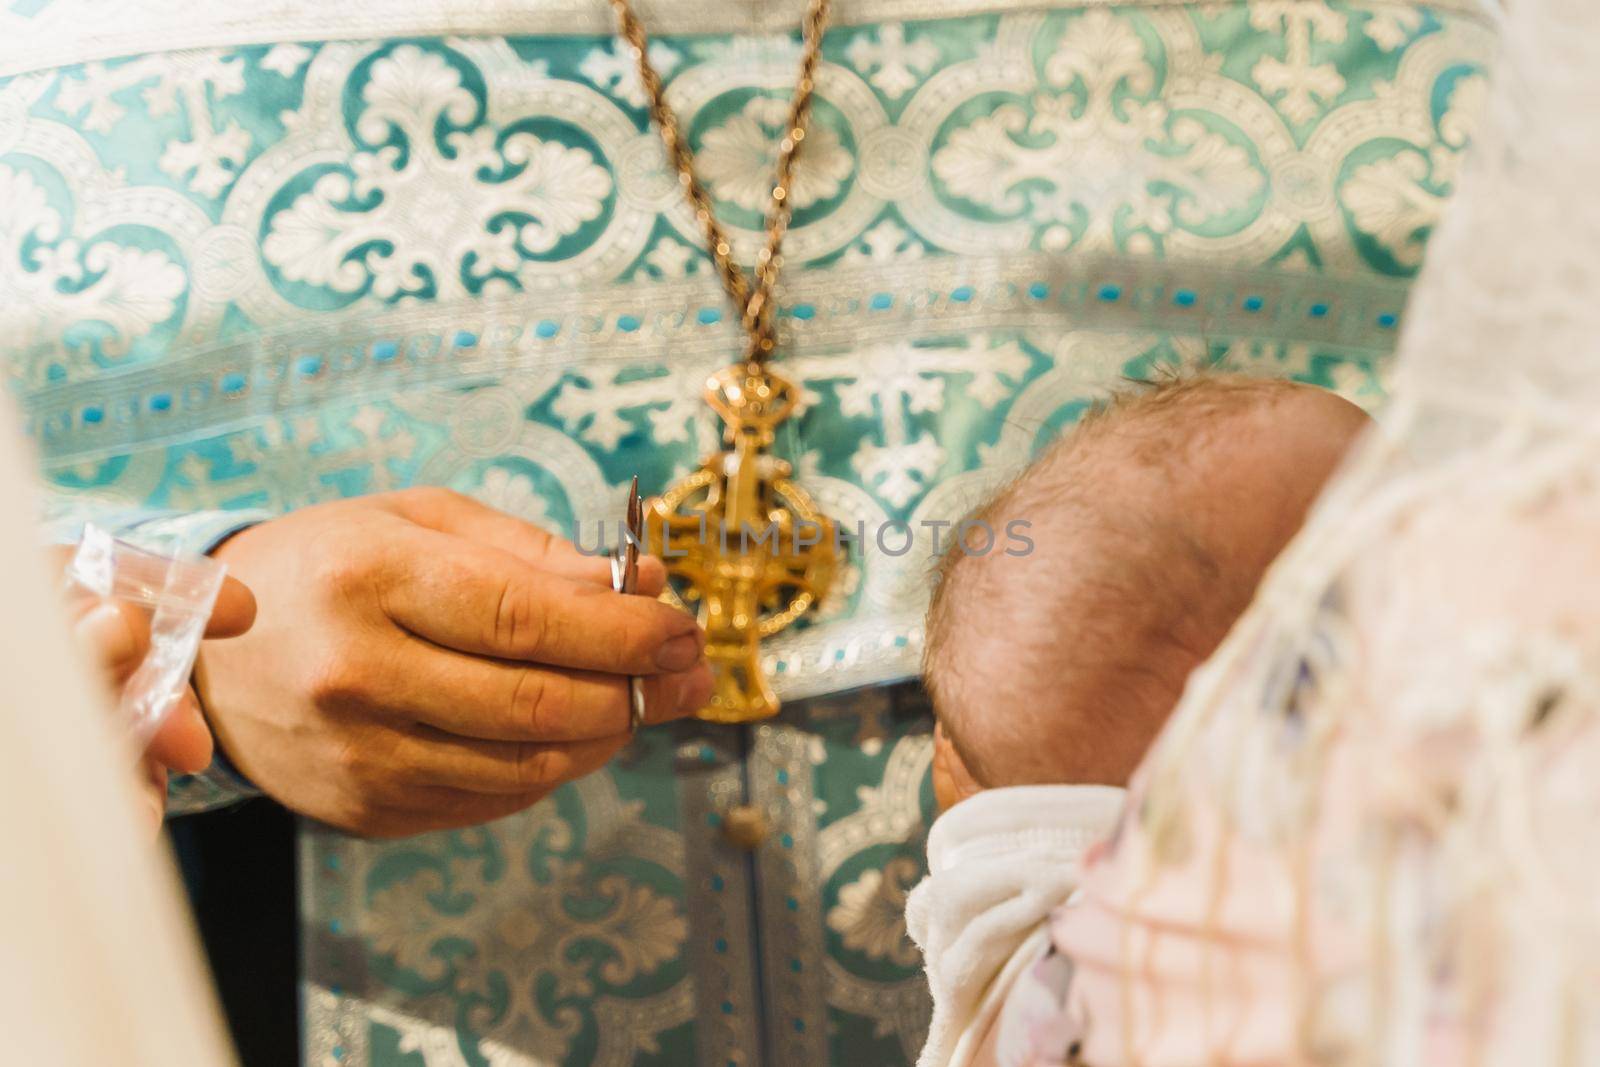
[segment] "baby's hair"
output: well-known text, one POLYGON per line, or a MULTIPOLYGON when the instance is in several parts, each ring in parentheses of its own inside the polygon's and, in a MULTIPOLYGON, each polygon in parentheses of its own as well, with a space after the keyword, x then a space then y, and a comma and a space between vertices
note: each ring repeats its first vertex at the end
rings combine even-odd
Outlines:
MULTIPOLYGON (((1246 605, 1267 563, 1298 524, 1309 495, 1283 531, 1252 528, 1239 538, 1242 546, 1268 541, 1271 551, 1248 552, 1216 534, 1230 506, 1228 475, 1248 483, 1250 473, 1227 466, 1231 435, 1247 432, 1251 419, 1285 399, 1321 391, 1290 382, 1206 370, 1156 373, 1150 380, 1132 381, 1092 407, 1031 465, 972 516, 998 530, 1017 518, 1029 520, 1037 549, 1027 557, 970 554, 957 544, 941 559, 926 628, 924 677, 941 723, 963 761, 982 785, 1081 779, 1073 760, 1104 766, 1106 753, 1069 752, 1040 741, 1069 734, 1114 740, 1130 731, 1104 729, 1130 714, 1159 723, 1173 706, 1187 673, 1213 649, 1246 605)), ((1113 765, 1136 761, 1138 752, 1114 753, 1113 765)), ((1243 483, 1233 493, 1254 491, 1243 483)))

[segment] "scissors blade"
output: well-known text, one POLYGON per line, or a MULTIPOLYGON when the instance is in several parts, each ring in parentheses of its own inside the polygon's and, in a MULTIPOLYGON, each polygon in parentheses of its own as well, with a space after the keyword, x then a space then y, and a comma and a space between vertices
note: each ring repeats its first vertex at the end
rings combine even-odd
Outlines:
POLYGON ((623 592, 633 594, 637 588, 639 549, 643 537, 642 520, 642 505, 638 490, 638 477, 634 476, 631 483, 626 515, 626 525, 631 536, 624 540, 623 592))
MULTIPOLYGON (((613 586, 618 592, 633 594, 637 590, 639 547, 642 542, 642 507, 638 489, 638 479, 636 475, 631 482, 625 520, 627 533, 612 560, 613 586)), ((629 719, 629 734, 636 734, 646 721, 647 710, 642 677, 629 677, 630 714, 629 719)))

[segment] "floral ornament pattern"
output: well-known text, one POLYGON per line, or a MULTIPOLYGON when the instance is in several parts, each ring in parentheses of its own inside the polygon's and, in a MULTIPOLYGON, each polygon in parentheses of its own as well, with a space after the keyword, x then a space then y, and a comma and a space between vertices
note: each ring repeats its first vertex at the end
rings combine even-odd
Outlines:
POLYGON ((932 169, 950 193, 1003 216, 1026 214, 1040 227, 1039 246, 1055 252, 1077 245, 1107 252, 1125 243, 1130 249, 1146 250, 1177 225, 1196 227, 1238 211, 1260 196, 1267 179, 1244 146, 1198 119, 1173 113, 1169 104, 1154 98, 1156 74, 1129 23, 1098 7, 1073 20, 1042 67, 1044 90, 1028 104, 1005 104, 955 132, 933 158, 932 169))
POLYGON ((501 138, 487 126, 438 136, 437 129, 469 123, 476 102, 462 87, 459 73, 438 56, 406 44, 373 65, 356 131, 368 143, 383 146, 352 157, 349 172, 326 173, 287 210, 274 216, 262 244, 263 255, 285 278, 352 294, 369 286, 380 299, 414 295, 429 282, 445 297, 499 273, 515 273, 525 256, 547 253, 585 222, 596 219, 611 188, 611 176, 587 151, 518 131, 501 138))
POLYGON ((0 287, 8 296, 0 305, 0 331, 12 337, 39 336, 42 331, 61 331, 68 350, 80 359, 88 351, 110 360, 125 354, 132 339, 144 335, 173 316, 187 283, 182 269, 161 251, 126 247, 109 240, 86 242, 67 233, 61 212, 52 207, 45 189, 28 173, 0 164, 0 254, 0 287))
POLYGON ((844 945, 873 959, 886 959, 902 967, 915 966, 919 960, 919 954, 907 935, 905 919, 905 900, 910 889, 924 874, 921 864, 906 857, 896 857, 881 870, 866 870, 857 880, 840 889, 837 903, 827 915, 827 926, 841 936, 844 945))
MULTIPOLYGON (((228 28, 276 22, 250 46, 238 34, 176 50, 150 36, 0 82, 0 351, 51 475, 63 489, 215 520, 413 485, 446 485, 594 544, 594 521, 614 519, 633 474, 651 489, 694 467, 720 434, 698 395, 707 373, 737 353, 739 338, 602 8, 489 0, 352 0, 341 40, 268 0, 226 10, 228 28)), ((958 519, 1124 377, 1209 363, 1322 384, 1377 405, 1407 290, 1472 128, 1490 35, 1462 3, 1242 0, 1213 4, 929 0, 925 18, 905 20, 903 6, 865 0, 827 36, 781 301, 785 367, 806 397, 775 443, 827 511, 851 529, 958 519)), ((762 650, 789 711, 769 735, 680 728, 646 732, 611 767, 518 816, 477 830, 381 844, 308 829, 302 857, 307 1062, 320 1067, 594 1067, 645 1062, 776 1067, 913 1062, 930 1012, 920 967, 894 923, 931 815, 927 708, 887 682, 917 669, 930 544, 899 557, 864 551, 813 624, 762 650), (767 803, 772 834, 755 859, 729 849, 714 821, 729 803, 767 803)), ((662 3, 652 51, 737 243, 754 238, 780 98, 793 80, 792 16, 748 15, 773 37, 728 34, 726 6, 662 3)), ((177 5, 140 3, 132 29, 177 5)), ((201 0, 195 22, 225 18, 201 0)))
MULTIPOLYGON (((625 827, 638 816, 601 780, 582 786, 589 800, 588 819, 574 823, 572 805, 546 804, 529 815, 458 834, 425 836, 399 850, 408 862, 366 867, 369 907, 356 930, 371 955, 371 965, 408 994, 407 1012, 422 1019, 449 1015, 458 1003, 474 1020, 474 1039, 440 1046, 441 1056, 480 1056, 489 1064, 528 1065, 561 1061, 608 998, 624 997, 635 1011, 678 1014, 682 1007, 669 982, 643 993, 681 953, 689 928, 678 899, 658 888, 664 876, 671 885, 681 869, 681 852, 643 830, 625 827), (630 877, 590 864, 583 852, 618 833, 656 846, 651 866, 630 877)), ((430 1029, 406 1026, 401 1016, 390 1014, 418 1049, 438 1043, 430 1029)))
MULTIPOLYGON (((579 37, 539 60, 541 45, 500 39, 306 43, 112 60, 10 81, 0 92, 0 114, 18 130, 0 163, 41 181, 63 223, 79 231, 92 213, 96 239, 168 258, 187 280, 165 323, 108 309, 104 317, 127 328, 104 353, 88 348, 58 312, 0 341, 27 382, 67 381, 102 359, 155 360, 175 335, 189 343, 299 325, 315 331, 318 315, 557 288, 575 271, 589 285, 693 277, 705 261, 647 125, 632 74, 611 37, 579 37)), ((1437 211, 1453 175, 1440 167, 1418 187, 1416 160, 1356 175, 1359 168, 1410 150, 1433 158, 1461 143, 1440 124, 1417 126, 1407 100, 1432 99, 1445 109, 1470 91, 1478 45, 1466 20, 1425 7, 1243 3, 1244 22, 1097 4, 987 22, 979 55, 957 20, 840 27, 829 39, 788 256, 800 266, 1028 249, 1270 262, 1289 253, 1338 269, 1409 275, 1416 253, 1390 254, 1372 217, 1378 203, 1415 195, 1421 212, 1437 211), (1209 55, 1287 56, 1303 37, 1347 87, 1306 122, 1291 122, 1249 69, 1219 70, 1209 55)), ((775 50, 657 37, 653 47, 723 202, 736 211, 761 204, 788 45, 775 50)), ((735 218, 736 245, 755 223, 735 218)))
MULTIPOLYGON (((748 211, 762 210, 770 200, 771 177, 778 137, 788 110, 787 101, 759 95, 750 99, 733 117, 706 132, 696 156, 698 170, 716 197, 748 211)), ((853 165, 837 134, 827 126, 817 125, 809 132, 804 151, 797 157, 790 195, 797 211, 838 194, 853 165)))
POLYGON ((1462 152, 1466 149, 1470 121, 1463 118, 1478 114, 1486 98, 1487 78, 1471 74, 1455 82, 1448 107, 1439 120, 1439 139, 1426 153, 1407 149, 1356 168, 1341 191, 1341 201, 1357 230, 1372 236, 1397 263, 1411 270, 1420 267, 1428 233, 1456 177, 1462 152))

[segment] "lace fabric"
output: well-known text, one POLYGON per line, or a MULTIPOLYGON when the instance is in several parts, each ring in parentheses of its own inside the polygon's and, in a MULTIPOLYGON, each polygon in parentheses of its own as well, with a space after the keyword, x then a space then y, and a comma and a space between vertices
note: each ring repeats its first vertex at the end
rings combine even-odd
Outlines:
POLYGON ((1058 918, 1055 943, 1078 962, 1071 1009, 1090 1023, 1082 1060, 1091 1064, 1583 1064, 1600 1062, 1600 841, 1600 600, 1600 300, 1600 124, 1589 110, 1600 84, 1587 44, 1600 29, 1600 8, 1575 0, 1519 0, 1505 16, 1504 48, 1488 117, 1459 195, 1434 243, 1409 315, 1393 408, 1342 473, 1220 652, 1192 680, 1181 705, 1139 774, 1117 841, 1087 872, 1083 904, 1058 918))

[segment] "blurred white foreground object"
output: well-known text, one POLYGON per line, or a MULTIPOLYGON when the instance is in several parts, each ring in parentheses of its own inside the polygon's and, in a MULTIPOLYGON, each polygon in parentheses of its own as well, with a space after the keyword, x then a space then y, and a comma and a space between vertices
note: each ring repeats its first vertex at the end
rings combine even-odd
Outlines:
POLYGON ((1081 905, 1058 912, 1054 943, 1078 965, 1067 1014, 1087 1027, 1081 1059, 1094 1067, 1162 1067, 1319 1064, 1334 1067, 1600 1066, 1600 292, 1600 66, 1594 60, 1600 9, 1592 0, 1518 0, 1505 15, 1505 44, 1486 121, 1410 307, 1393 407, 1330 490, 1227 641, 1199 672, 1135 781, 1120 833, 1088 866, 1081 905))
POLYGON ((97 669, 73 647, 33 522, 32 464, 8 403, 0 403, 0 580, 0 648, 5 650, 0 686, 0 1030, 1 1061, 23 1067, 208 1067, 233 1063, 171 865, 139 821, 131 756, 93 682, 97 669))

